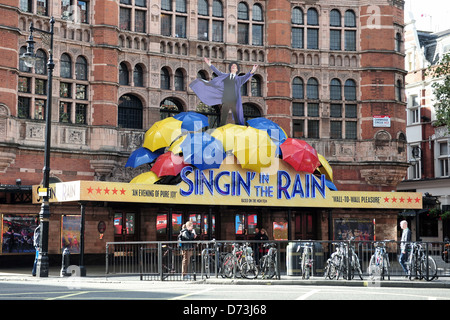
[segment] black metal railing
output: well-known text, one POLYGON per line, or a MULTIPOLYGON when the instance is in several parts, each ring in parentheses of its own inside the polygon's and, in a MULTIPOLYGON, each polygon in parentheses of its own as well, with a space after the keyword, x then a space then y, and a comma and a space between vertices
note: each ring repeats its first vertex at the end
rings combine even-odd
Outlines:
MULTIPOLYGON (((299 241, 268 241, 274 245, 275 253, 270 260, 272 264, 270 274, 260 272, 263 257, 268 254, 268 248, 264 246, 265 242, 253 241, 193 241, 189 242, 169 241, 127 242, 109 242, 106 246, 106 274, 118 274, 139 275, 141 280, 197 280, 209 277, 220 278, 234 278, 245 277, 244 272, 250 269, 252 263, 258 267, 258 275, 254 277, 253 270, 248 278, 270 278, 279 279, 283 277, 302 276, 302 260, 304 247, 308 242, 312 247, 310 261, 312 260, 311 277, 323 277, 328 259, 340 247, 346 248, 348 257, 345 261, 347 270, 352 269, 352 258, 357 259, 362 272, 362 277, 370 277, 369 264, 374 253, 377 242, 371 241, 299 241), (192 246, 189 250, 185 250, 182 246, 188 244, 192 246), (351 247, 356 255, 348 254, 351 247), (226 264, 224 269, 224 258, 230 265, 226 264), (246 248, 244 253, 242 247, 246 248), (242 269, 244 263, 245 269, 242 269)), ((436 264, 436 277, 450 277, 449 243, 440 242, 421 242, 424 258, 427 267, 424 273, 428 272, 428 257, 432 258, 436 264)), ((399 262, 400 250, 400 241, 386 242, 385 251, 389 261, 389 275, 393 277, 406 276, 399 262)), ((346 279, 351 280, 347 275, 346 279)))

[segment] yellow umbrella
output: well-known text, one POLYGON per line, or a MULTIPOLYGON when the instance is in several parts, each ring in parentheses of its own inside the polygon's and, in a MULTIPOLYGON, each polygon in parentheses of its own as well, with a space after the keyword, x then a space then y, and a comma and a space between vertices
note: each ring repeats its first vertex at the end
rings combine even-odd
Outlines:
POLYGON ((266 131, 261 130, 251 127, 247 127, 241 134, 235 137, 235 142, 233 150, 233 153, 241 165, 242 168, 249 169, 260 173, 262 168, 270 167, 275 158, 276 146, 268 135, 266 131))
POLYGON ((160 177, 157 176, 155 172, 151 171, 140 174, 140 175, 137 176, 130 181, 130 183, 143 184, 153 184, 159 180, 160 180, 160 177))
POLYGON ((320 154, 318 154, 318 157, 321 164, 317 169, 321 174, 325 174, 326 179, 333 181, 333 171, 327 160, 320 154))
POLYGON ((245 129, 248 127, 229 123, 225 125, 217 128, 211 133, 211 136, 222 142, 223 147, 225 152, 232 151, 234 147, 235 136, 236 137, 237 137, 242 134, 245 129))
POLYGON ((153 124, 151 128, 147 130, 145 134, 143 146, 150 150, 154 152, 159 149, 164 147, 168 147, 174 139, 175 140, 181 133, 181 126, 182 122, 172 117, 168 117, 153 124))
POLYGON ((182 153, 181 145, 186 138, 186 135, 184 135, 180 137, 173 142, 168 149, 168 151, 170 151, 174 154, 178 154, 182 153))

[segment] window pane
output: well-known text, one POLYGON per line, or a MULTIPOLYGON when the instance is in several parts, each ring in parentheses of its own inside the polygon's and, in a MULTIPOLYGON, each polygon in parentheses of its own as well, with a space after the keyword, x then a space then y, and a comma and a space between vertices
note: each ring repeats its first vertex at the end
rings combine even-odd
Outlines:
POLYGON ((162 70, 161 68, 160 79, 161 85, 161 89, 166 90, 170 90, 170 77, 168 72, 167 69, 163 68, 162 70))
POLYGON ((170 0, 161 0, 161 9, 164 10, 168 11, 172 11, 172 1, 170 0))
POLYGON ((18 84, 18 91, 21 92, 26 93, 30 93, 31 89, 31 78, 23 77, 19 77, 18 84))
POLYGON ((341 27, 341 15, 339 11, 335 9, 332 9, 330 13, 330 26, 341 27))
POLYGON ((78 124, 86 124, 86 117, 87 105, 83 104, 78 104, 77 102, 75 112, 75 123, 78 124))
MULTIPOLYGON (((37 50, 36 55, 37 61, 36 59, 35 69, 35 73, 38 74, 43 75, 47 74, 47 57, 46 53, 42 50, 37 50)), ((69 60, 69 68, 70 66, 70 58, 68 58, 69 60)))
POLYGON ((257 220, 257 215, 255 214, 250 214, 247 216, 248 222, 248 233, 249 235, 253 235, 256 234, 256 229, 258 221, 257 220))
POLYGON ((294 102, 293 103, 293 116, 304 116, 304 103, 294 102))
POLYGON ((160 234, 165 235, 167 232, 167 214, 159 214, 157 215, 156 226, 156 232, 159 236, 160 234))
POLYGON ((46 95, 47 85, 47 81, 42 79, 35 79, 35 94, 44 95, 46 95))
POLYGON ((202 19, 198 19, 198 40, 208 41, 208 34, 209 20, 202 19))
POLYGON ((182 71, 181 70, 177 70, 175 74, 175 90, 178 91, 183 91, 184 89, 184 76, 182 71))
POLYGON ((34 118, 38 120, 44 120, 45 118, 45 108, 46 100, 38 99, 36 99, 35 102, 35 116, 34 118))
POLYGON ((248 8, 247 4, 240 2, 238 6, 238 19, 244 20, 248 20, 249 19, 248 8))
POLYGON ((247 24, 242 23, 238 23, 238 43, 241 44, 248 44, 249 42, 249 25, 247 24))
POLYGON ((261 97, 262 95, 261 88, 261 84, 260 79, 256 77, 252 77, 251 82, 251 92, 252 96, 257 97, 261 97))
POLYGON ((27 67, 24 63, 22 59, 20 59, 21 56, 27 51, 26 46, 24 46, 20 48, 19 52, 19 70, 22 72, 31 72, 31 68, 27 67))
POLYGON ((254 6, 253 4, 252 16, 252 20, 255 21, 263 21, 263 14, 261 6, 257 4, 255 4, 254 6))
POLYGON ((146 7, 146 0, 135 0, 135 5, 138 6, 142 7, 146 7))
POLYGON ((345 133, 346 139, 356 139, 357 137, 357 122, 355 121, 346 121, 346 135, 345 133))
POLYGON ((212 41, 221 42, 223 42, 223 22, 221 21, 213 21, 213 26, 212 24, 213 31, 212 29, 213 34, 212 37, 212 41))
POLYGON ((354 12, 350 10, 347 10, 345 14, 345 27, 356 27, 356 17, 354 12))
POLYGON ((87 86, 85 85, 76 84, 76 99, 81 100, 87 100, 87 86))
POLYGON ((348 51, 356 51, 356 31, 350 31, 346 30, 345 33, 345 50, 348 51))
POLYGON ((119 99, 118 114, 118 123, 119 127, 123 128, 138 129, 142 129, 142 113, 143 109, 141 100, 133 95, 124 95, 119 99))
POLYGON ((331 104, 330 107, 330 117, 338 118, 342 117, 342 105, 340 104, 331 104))
POLYGON ((296 99, 304 99, 304 91, 303 82, 301 78, 296 77, 295 79, 294 77, 292 88, 293 94, 293 98, 296 99))
POLYGON ((135 10, 135 31, 138 32, 145 33, 146 31, 146 11, 139 10, 135 10))
POLYGON ((182 38, 186 38, 186 20, 187 18, 183 16, 176 16, 175 36, 175 37, 182 38))
POLYGON ((245 231, 245 215, 243 214, 236 214, 235 217, 235 234, 239 235, 243 235, 245 231))
POLYGON ((357 106, 352 104, 347 104, 345 107, 345 117, 348 118, 357 118, 357 106))
POLYGON ((47 4, 47 0, 37 0, 37 11, 36 13, 40 15, 43 15, 47 16, 47 9, 48 5, 47 4))
POLYGON ((198 5, 198 15, 202 15, 205 16, 209 15, 208 10, 208 1, 206 0, 199 0, 198 5))
POLYGON ((213 16, 216 17, 223 17, 223 7, 222 2, 218 0, 214 0, 213 3, 213 16))
POLYGON ((189 216, 189 220, 193 222, 193 229, 197 235, 200 235, 201 233, 201 214, 190 214, 189 216))
POLYGON ((293 9, 292 14, 292 23, 295 24, 303 25, 304 24, 303 17, 303 11, 299 8, 297 7, 293 9))
POLYGON ((129 85, 129 77, 128 70, 127 66, 124 63, 120 63, 119 68, 119 84, 124 85, 129 85))
POLYGON ((65 98, 70 98, 72 97, 71 92, 71 83, 65 83, 61 82, 60 85, 60 97, 65 98))
POLYGON ((141 87, 145 86, 144 85, 143 80, 143 70, 141 66, 137 65, 136 65, 134 69, 133 74, 134 86, 141 87))
POLYGON ((29 119, 30 117, 30 98, 20 97, 18 97, 18 117, 21 118, 29 119))
POLYGON ((88 2, 78 0, 77 4, 78 10, 78 16, 79 22, 84 23, 88 23, 88 2))
POLYGON ((309 8, 307 12, 307 24, 310 25, 319 25, 318 16, 318 14, 316 10, 312 8, 309 8))
POLYGON ((341 87, 341 82, 337 79, 332 79, 330 85, 330 99, 333 100, 342 100, 341 87))
POLYGON ((80 55, 77 59, 76 64, 76 71, 75 69, 76 79, 79 80, 87 80, 87 62, 85 58, 81 56, 80 55))
POLYGON ((335 139, 341 139, 342 137, 342 122, 340 121, 330 121, 330 138, 335 139))
POLYGON ((67 54, 63 54, 61 57, 60 66, 60 76, 64 78, 70 78, 72 77, 71 70, 71 59, 67 54))
POLYGON ((71 116, 71 103, 62 101, 61 103, 60 101, 59 116, 59 122, 66 123, 71 123, 70 114, 71 116))
POLYGON ((439 155, 442 156, 447 156, 448 154, 448 146, 447 142, 443 143, 439 143, 439 155))
POLYGON ((258 46, 262 46, 263 44, 263 25, 254 25, 256 24, 252 25, 252 45, 258 46))
POLYGON ((304 37, 303 28, 292 28, 292 47, 295 48, 303 48, 304 46, 304 37))
POLYGON ((308 111, 308 116, 311 117, 319 117, 319 104, 315 103, 308 103, 307 107, 308 111))
POLYGON ((296 138, 303 138, 304 136, 304 120, 294 120, 293 123, 293 137, 296 138))
POLYGON ((307 48, 310 49, 318 49, 318 29, 314 29, 308 28, 307 31, 307 48))
POLYGON ((125 30, 131 30, 131 9, 127 8, 122 8, 121 6, 120 11, 120 23, 119 28, 125 30))
POLYGON ((161 14, 161 35, 166 36, 172 36, 171 31, 172 25, 171 27, 172 21, 172 16, 170 15, 165 14, 161 14))
POLYGON ((317 99, 319 98, 318 91, 318 83, 316 79, 312 78, 310 78, 307 83, 307 98, 310 99, 317 99))
POLYGON ((330 50, 341 50, 341 31, 339 30, 330 30, 330 50))
POLYGON ((354 80, 347 80, 345 83, 344 92, 345 96, 345 100, 353 101, 356 100, 356 84, 354 80))
POLYGON ((319 120, 308 120, 308 138, 319 138, 319 120))
POLYGON ((186 0, 176 0, 176 12, 186 13, 186 0))

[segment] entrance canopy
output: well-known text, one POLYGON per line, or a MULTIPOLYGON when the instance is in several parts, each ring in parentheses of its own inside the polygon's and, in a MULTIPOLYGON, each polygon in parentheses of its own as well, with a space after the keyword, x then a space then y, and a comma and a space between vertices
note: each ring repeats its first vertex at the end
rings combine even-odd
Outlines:
MULTIPOLYGON (((324 174, 320 176, 296 171, 284 162, 280 161, 277 165, 259 172, 244 169, 235 163, 228 164, 224 163, 219 169, 201 170, 189 165, 183 168, 180 174, 181 182, 176 185, 169 185, 149 183, 129 183, 90 181, 76 181, 51 184, 49 190, 50 202, 104 201, 109 202, 208 205, 260 206, 279 207, 351 208, 396 209, 422 209, 422 194, 411 192, 376 192, 332 191, 327 185, 327 180, 324 174)), ((33 186, 33 203, 41 203, 44 191, 40 186, 33 186)))

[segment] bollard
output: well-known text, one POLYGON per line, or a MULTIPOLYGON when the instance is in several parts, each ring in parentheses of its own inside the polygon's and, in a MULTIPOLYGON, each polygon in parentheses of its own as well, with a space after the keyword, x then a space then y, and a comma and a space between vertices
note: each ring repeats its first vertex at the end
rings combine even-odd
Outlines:
POLYGON ((60 274, 61 277, 65 276, 69 276, 72 274, 68 273, 67 272, 67 268, 69 267, 70 263, 70 252, 68 248, 66 248, 63 250, 62 257, 62 265, 61 269, 60 274))

